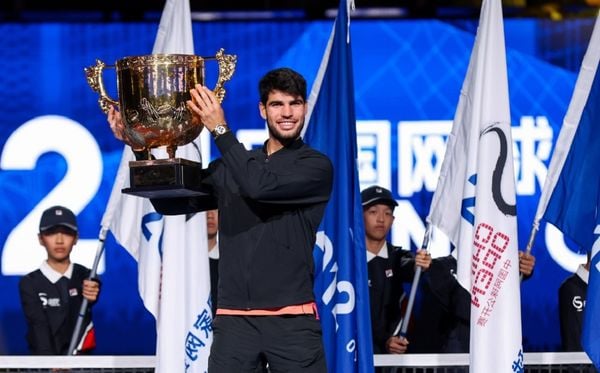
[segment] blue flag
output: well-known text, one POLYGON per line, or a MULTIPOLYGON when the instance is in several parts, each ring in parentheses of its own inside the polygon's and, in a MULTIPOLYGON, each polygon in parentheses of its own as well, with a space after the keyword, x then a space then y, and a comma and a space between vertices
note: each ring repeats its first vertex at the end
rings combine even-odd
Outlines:
POLYGON ((597 369, 600 369, 600 237, 600 213, 597 217, 595 230, 596 240, 592 248, 592 254, 590 266, 590 272, 584 318, 584 323, 582 335, 582 346, 594 364, 597 369))
POLYGON ((597 225, 597 217, 600 198, 600 173, 599 169, 600 155, 600 76, 596 74, 578 126, 563 167, 555 187, 544 216, 545 220, 553 224, 582 247, 589 251, 597 237, 594 232, 597 225))
POLYGON ((316 98, 304 137, 306 143, 326 154, 332 161, 334 169, 334 181, 332 195, 318 233, 315 251, 315 293, 321 321, 328 368, 329 372, 373 372, 373 358, 371 334, 364 225, 360 197, 357 162, 357 145, 352 60, 349 35, 348 6, 346 0, 342 0, 331 36, 311 93, 311 98, 316 98))
POLYGON ((560 134, 549 170, 547 184, 555 183, 543 218, 553 224, 592 255, 582 337, 582 346, 596 367, 600 368, 600 219, 598 212, 600 205, 600 174, 598 166, 600 162, 600 78, 597 72, 600 56, 600 34, 599 17, 596 22, 590 43, 576 84, 575 91, 560 134))

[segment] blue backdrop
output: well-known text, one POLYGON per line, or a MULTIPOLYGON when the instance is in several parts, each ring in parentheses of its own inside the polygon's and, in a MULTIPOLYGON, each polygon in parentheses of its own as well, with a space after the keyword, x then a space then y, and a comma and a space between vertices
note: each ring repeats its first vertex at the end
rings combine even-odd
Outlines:
MULTIPOLYGON (((95 95, 86 83, 82 69, 95 63, 96 57, 110 64, 125 56, 150 53, 158 25, 153 23, 62 23, 12 24, 0 24, 0 113, 0 222, 0 262, 0 354, 26 354, 25 323, 20 308, 17 286, 20 275, 38 267, 45 253, 35 237, 43 203, 65 204, 77 212, 82 239, 75 249, 84 264, 91 265, 100 224, 123 146, 112 137, 95 95)), ((473 44, 476 21, 377 21, 353 20, 352 29, 360 176, 362 187, 375 183, 390 187, 400 204, 392 236, 394 243, 414 247, 421 244, 424 218, 427 214, 446 140, 473 44)), ((554 141, 557 137, 573 88, 577 73, 594 21, 585 19, 560 23, 540 20, 505 20, 510 95, 517 181, 520 246, 525 247, 554 141)), ((196 54, 210 57, 220 48, 239 57, 237 69, 227 88, 224 104, 229 124, 250 147, 261 143, 266 136, 258 111, 257 80, 270 68, 287 65, 303 73, 310 84, 314 79, 333 21, 300 22, 262 22, 194 23, 196 54)), ((102 267, 102 295, 94 310, 99 354, 154 354, 154 319, 144 310, 137 291, 137 269, 134 260, 109 237, 102 267)), ((556 298, 559 285, 582 259, 564 244, 561 235, 542 226, 533 251, 537 258, 536 274, 521 286, 525 351, 555 351, 560 347, 556 298)), ((116 99, 114 70, 105 72, 105 84, 116 99)), ((434 248, 436 255, 443 255, 449 248, 442 237, 434 248)), ((215 81, 216 65, 207 65, 209 86, 215 81)), ((219 156, 213 148, 211 157, 219 156)))

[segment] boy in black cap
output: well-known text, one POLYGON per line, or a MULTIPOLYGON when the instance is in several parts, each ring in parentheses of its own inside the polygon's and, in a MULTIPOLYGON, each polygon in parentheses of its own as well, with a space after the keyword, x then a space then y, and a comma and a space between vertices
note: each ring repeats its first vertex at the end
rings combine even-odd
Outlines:
MULTIPOLYGON (((78 239, 78 229, 75 216, 71 210, 61 206, 54 206, 44 211, 41 217, 38 236, 40 244, 46 248, 47 257, 38 270, 32 272, 22 278, 19 284, 21 303, 28 325, 27 340, 32 354, 41 355, 63 355, 72 353, 68 349, 78 316, 82 301, 84 297, 92 304, 97 300, 99 292, 99 281, 89 280, 90 270, 83 266, 71 262, 70 257, 71 252, 78 239)), ((91 311, 88 307, 81 330, 77 352, 87 352, 95 347, 95 342, 91 311)))
POLYGON ((404 296, 403 283, 412 281, 416 266, 421 266, 425 271, 431 263, 431 256, 424 250, 419 250, 415 256, 411 252, 392 245, 386 240, 394 220, 393 211, 397 203, 389 190, 379 186, 371 186, 361 192, 361 197, 366 238, 371 318, 374 354, 389 353, 405 353, 409 342, 404 338, 395 335, 396 328, 402 316, 400 305, 404 296))

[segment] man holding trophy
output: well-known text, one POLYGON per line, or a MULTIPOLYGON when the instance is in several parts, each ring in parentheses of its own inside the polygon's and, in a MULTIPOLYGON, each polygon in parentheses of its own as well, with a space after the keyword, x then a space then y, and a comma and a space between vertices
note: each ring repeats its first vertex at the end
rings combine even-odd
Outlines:
MULTIPOLYGON (((289 68, 280 68, 268 72, 259 82, 260 103, 259 110, 268 127, 268 138, 261 149, 247 151, 228 127, 220 101, 213 91, 200 84, 191 89, 187 105, 194 125, 206 128, 213 136, 222 156, 200 172, 196 195, 149 196, 156 210, 163 214, 184 214, 218 208, 220 253, 217 310, 213 325, 214 337, 209 360, 209 372, 254 372, 264 358, 273 371, 306 372, 327 372, 313 289, 314 266, 312 253, 314 248, 316 231, 321 221, 332 189, 333 169, 330 160, 323 154, 307 146, 300 137, 307 111, 305 78, 289 68)), ((108 120, 115 136, 131 146, 120 112, 111 107, 108 113, 108 120)))

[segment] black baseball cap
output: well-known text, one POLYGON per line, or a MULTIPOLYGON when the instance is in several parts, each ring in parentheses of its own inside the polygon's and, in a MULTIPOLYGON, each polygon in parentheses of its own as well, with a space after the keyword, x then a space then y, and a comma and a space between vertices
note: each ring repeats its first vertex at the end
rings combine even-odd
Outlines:
POLYGON ((40 234, 48 230, 57 226, 62 226, 70 229, 77 233, 78 230, 76 218, 73 212, 67 208, 62 206, 53 206, 44 211, 41 218, 39 228, 40 234))
POLYGON ((377 204, 382 204, 387 205, 393 208, 398 205, 391 192, 387 189, 380 186, 375 185, 364 189, 361 193, 361 200, 363 208, 364 209, 377 204))

